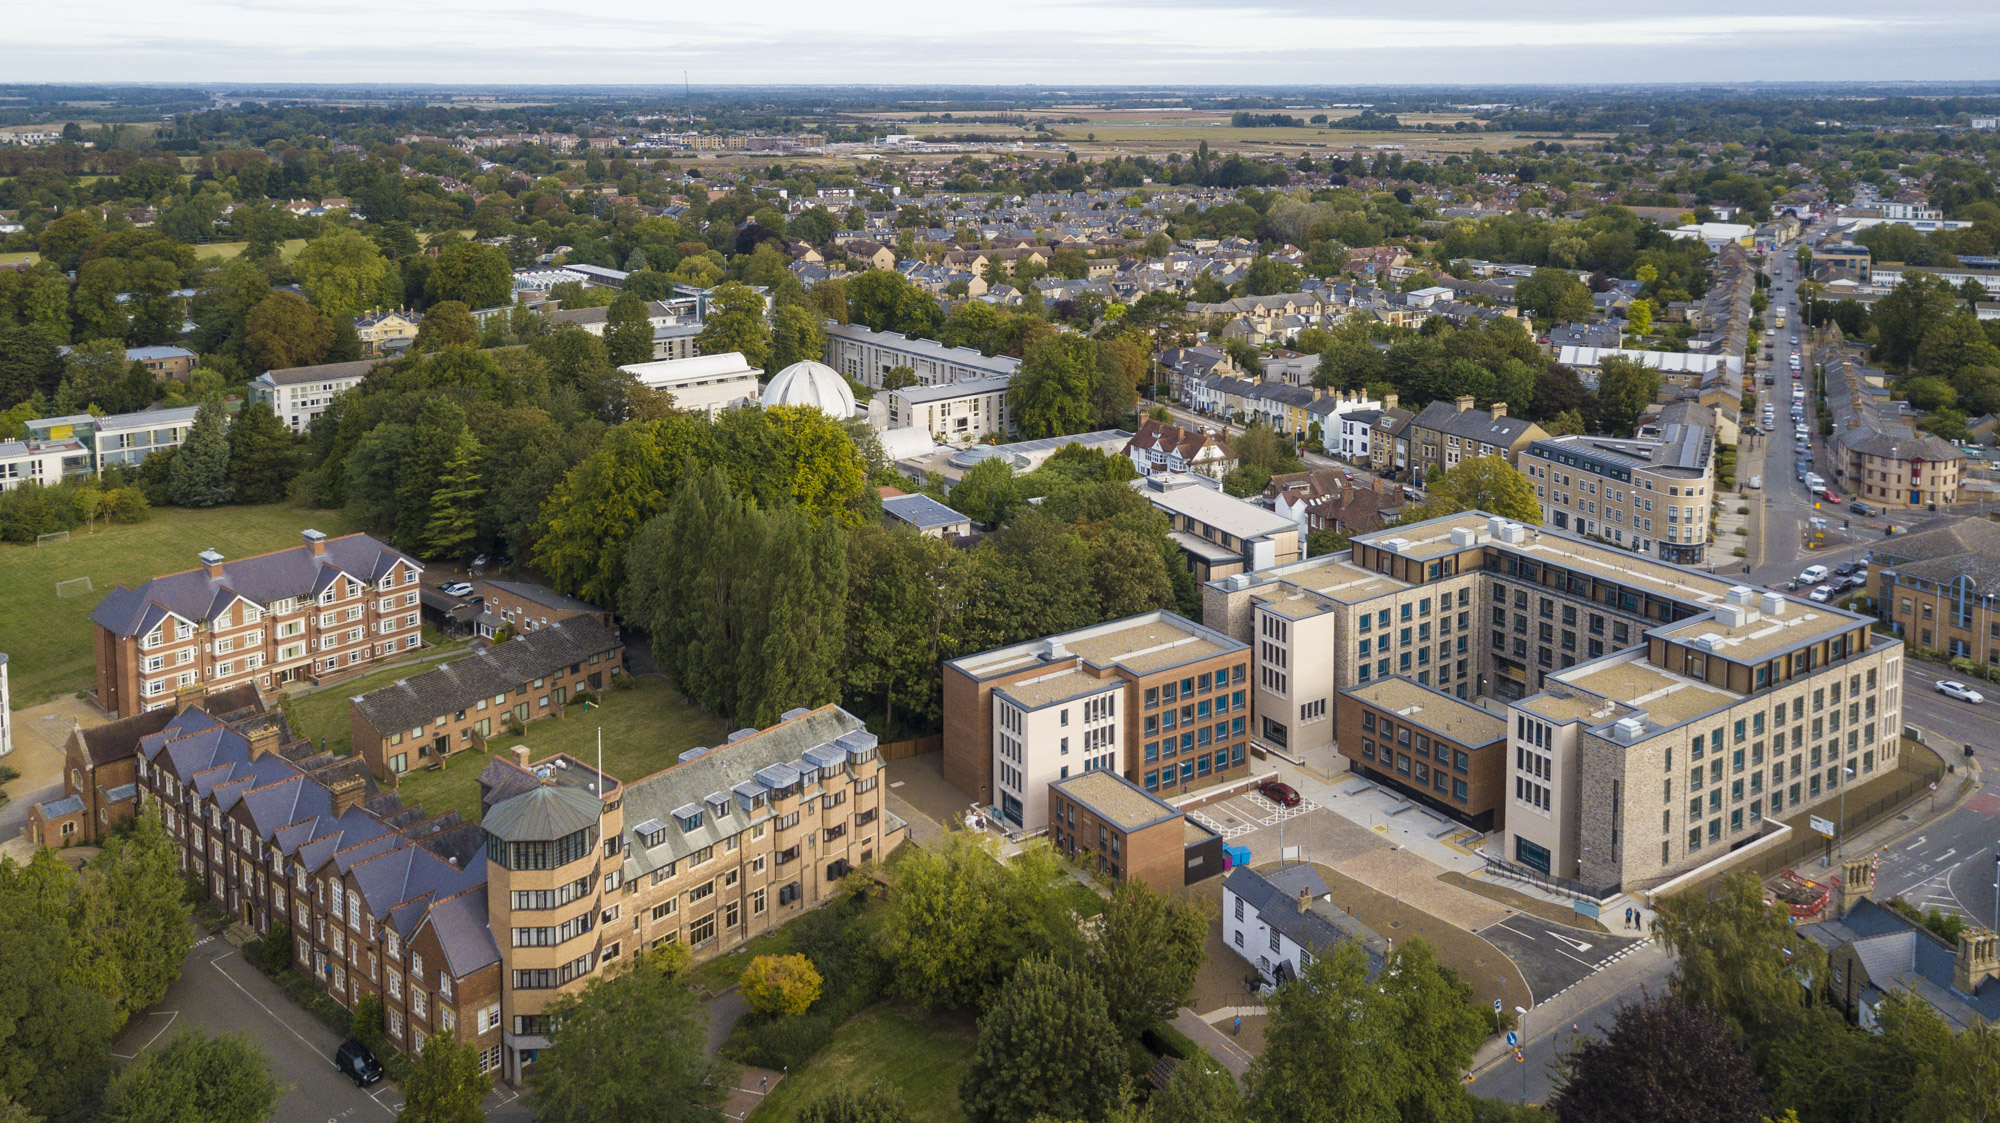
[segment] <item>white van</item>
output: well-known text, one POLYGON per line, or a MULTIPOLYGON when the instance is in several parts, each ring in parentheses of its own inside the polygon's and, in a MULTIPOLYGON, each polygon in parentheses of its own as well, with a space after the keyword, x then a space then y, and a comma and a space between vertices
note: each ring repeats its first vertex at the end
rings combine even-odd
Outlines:
POLYGON ((1800 574, 1798 580, 1803 584, 1817 585, 1828 577, 1828 568, 1822 565, 1812 565, 1803 570, 1800 574))
POLYGON ((1826 484, 1824 479, 1818 473, 1808 472, 1805 478, 1806 490, 1816 493, 1825 490, 1826 484))

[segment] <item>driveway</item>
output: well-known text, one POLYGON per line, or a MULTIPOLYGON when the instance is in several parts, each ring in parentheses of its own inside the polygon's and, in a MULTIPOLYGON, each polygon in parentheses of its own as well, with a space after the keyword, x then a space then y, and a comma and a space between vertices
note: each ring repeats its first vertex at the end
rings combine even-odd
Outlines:
MULTIPOLYGON (((232 1031, 247 1033, 268 1055, 272 1072, 284 1090, 269 1119, 286 1123, 309 1121, 394 1121, 402 1102, 399 1090, 386 1081, 362 1090, 333 1068, 331 1058, 341 1039, 320 1020, 291 1002, 277 986, 244 960, 238 950, 219 937, 201 937, 183 964, 182 974, 159 1005, 134 1017, 112 1049, 121 1062, 163 1045, 179 1030, 191 1027, 209 1035, 232 1031)), ((499 1085, 486 1101, 488 1119, 505 1123, 526 1123, 531 1118, 512 1089, 499 1085)))

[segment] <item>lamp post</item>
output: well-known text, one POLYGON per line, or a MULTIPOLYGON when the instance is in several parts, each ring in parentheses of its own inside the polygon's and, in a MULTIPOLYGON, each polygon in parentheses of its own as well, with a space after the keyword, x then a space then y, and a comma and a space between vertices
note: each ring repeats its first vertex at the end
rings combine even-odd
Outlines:
POLYGON ((1525 1062, 1525 1053, 1529 1045, 1526 1024, 1527 1008, 1516 1005, 1515 1010, 1520 1027, 1520 1036, 1522 1052, 1522 1102, 1524 1106, 1528 1101, 1528 1081, 1527 1068, 1525 1062))

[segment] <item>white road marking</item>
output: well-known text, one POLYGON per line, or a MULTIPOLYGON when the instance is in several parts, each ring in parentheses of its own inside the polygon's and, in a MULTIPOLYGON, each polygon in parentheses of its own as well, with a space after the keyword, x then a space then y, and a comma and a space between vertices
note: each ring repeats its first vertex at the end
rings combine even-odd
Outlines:
POLYGON ((1550 931, 1549 935, 1553 938, 1564 943, 1568 944, 1580 952, 1590 951, 1593 945, 1587 942, 1575 939, 1550 931))
POLYGON ((134 1059, 138 1054, 146 1051, 166 1032, 177 1018, 177 1011, 154 1011, 146 1016, 153 1017, 165 1016, 168 1020, 144 1044, 139 1046, 133 1054, 111 1054, 120 1059, 134 1059))
POLYGON ((1924 844, 1927 840, 1927 835, 1921 836, 1916 840, 1904 848, 1905 851, 1913 850, 1924 844))

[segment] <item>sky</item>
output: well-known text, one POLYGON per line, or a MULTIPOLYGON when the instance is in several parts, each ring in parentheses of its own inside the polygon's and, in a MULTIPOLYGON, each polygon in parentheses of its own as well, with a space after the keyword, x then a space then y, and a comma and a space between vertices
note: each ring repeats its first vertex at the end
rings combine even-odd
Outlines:
POLYGON ((531 0, 14 0, 6 6, 4 82, 411 82, 523 84, 661 83, 746 84, 1371 84, 1961 80, 2000 79, 2000 7, 1991 0, 1782 0, 1682 0, 1672 6, 1577 0, 1433 0, 1420 4, 1348 0, 1080 0, 768 0, 747 4, 598 0, 573 5, 531 0))

